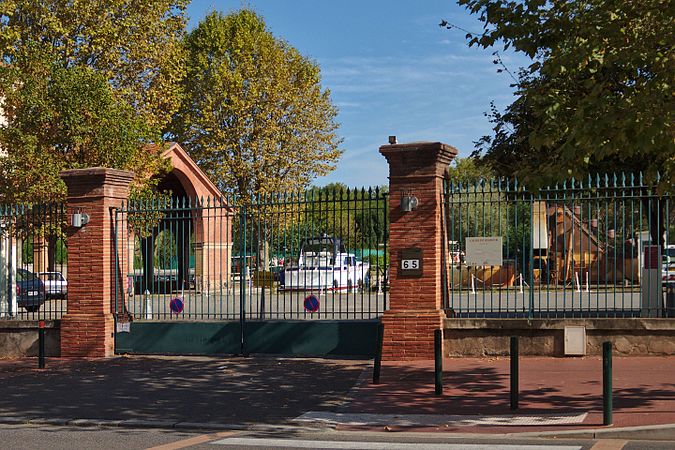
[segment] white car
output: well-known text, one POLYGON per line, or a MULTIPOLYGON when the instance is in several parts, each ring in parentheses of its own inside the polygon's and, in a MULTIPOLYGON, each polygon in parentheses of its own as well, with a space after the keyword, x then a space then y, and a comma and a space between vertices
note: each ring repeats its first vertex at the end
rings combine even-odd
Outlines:
POLYGON ((42 272, 38 273, 38 277, 43 281, 45 286, 45 290, 47 298, 65 298, 67 294, 67 281, 60 272, 42 272))
POLYGON ((663 252, 662 259, 662 281, 664 284, 669 283, 675 283, 675 246, 671 245, 667 245, 663 252))
POLYGON ((357 260, 355 255, 346 251, 341 239, 325 235, 320 237, 306 239, 302 244, 297 264, 286 267, 282 277, 282 290, 312 290, 331 291, 359 289, 367 288, 369 284, 369 273, 370 267, 369 263, 357 260))

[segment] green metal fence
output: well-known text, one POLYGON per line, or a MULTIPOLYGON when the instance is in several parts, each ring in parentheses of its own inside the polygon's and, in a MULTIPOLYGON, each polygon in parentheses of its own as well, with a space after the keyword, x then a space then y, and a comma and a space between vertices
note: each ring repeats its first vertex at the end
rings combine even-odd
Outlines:
POLYGON ((116 258, 119 269, 115 277, 115 310, 119 321, 137 320, 227 320, 231 321, 300 319, 305 320, 337 320, 370 319, 379 317, 387 307, 388 225, 387 193, 378 188, 361 189, 317 188, 303 192, 259 196, 247 201, 234 197, 212 199, 165 198, 148 201, 130 201, 114 212, 116 258))
POLYGON ((641 175, 628 174, 595 175, 584 180, 572 180, 531 193, 516 180, 502 179, 475 180, 468 183, 450 179, 445 184, 443 221, 446 230, 444 248, 444 304, 450 315, 462 317, 673 317, 675 308, 672 284, 675 280, 675 246, 670 245, 675 219, 671 206, 672 193, 659 194, 655 186, 645 183, 641 175))
POLYGON ((66 219, 65 206, 61 204, 24 204, 0 205, 0 320, 49 320, 61 318, 67 311, 67 272, 66 219))

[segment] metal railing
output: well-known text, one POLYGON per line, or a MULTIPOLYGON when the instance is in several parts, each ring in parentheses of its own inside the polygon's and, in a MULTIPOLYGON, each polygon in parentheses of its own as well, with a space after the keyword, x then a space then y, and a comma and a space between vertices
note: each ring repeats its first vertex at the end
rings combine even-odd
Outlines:
POLYGON ((388 194, 377 188, 363 189, 315 188, 303 192, 258 196, 245 202, 235 196, 224 198, 165 198, 146 201, 130 201, 114 212, 116 257, 118 269, 115 278, 115 310, 119 320, 218 320, 365 319, 379 317, 387 307, 388 225, 388 194))
POLYGON ((0 205, 0 320, 49 320, 61 318, 67 312, 67 276, 66 219, 65 206, 61 204, 15 204, 11 205, 0 205))
POLYGON ((516 180, 501 179, 477 180, 468 183, 446 179, 444 194, 444 282, 443 303, 449 314, 460 317, 674 317, 675 305, 668 292, 669 280, 675 281, 675 247, 669 245, 675 224, 674 212, 670 208, 672 193, 659 194, 655 185, 645 183, 641 175, 613 174, 576 179, 531 193, 516 180))

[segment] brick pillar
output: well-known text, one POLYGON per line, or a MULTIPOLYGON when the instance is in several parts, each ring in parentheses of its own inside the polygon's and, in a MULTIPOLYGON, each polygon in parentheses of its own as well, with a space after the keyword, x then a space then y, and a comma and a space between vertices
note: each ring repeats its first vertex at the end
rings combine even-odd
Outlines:
POLYGON ((67 313, 61 321, 61 357, 108 357, 114 354, 114 335, 111 303, 114 298, 115 278, 113 272, 115 260, 112 236, 114 226, 110 208, 120 206, 123 200, 128 199, 129 185, 133 178, 133 172, 104 168, 90 168, 64 171, 60 174, 68 189, 67 209, 68 213, 68 304, 67 313), (80 228, 71 227, 70 216, 76 212, 87 213, 90 218, 89 223, 80 228))
POLYGON ((441 221, 442 183, 445 170, 457 153, 455 148, 439 142, 420 143, 385 145, 380 147, 380 153, 384 155, 390 167, 390 296, 390 308, 384 314, 382 319, 385 329, 383 357, 392 360, 434 359, 434 330, 442 328, 444 316, 441 303, 441 221), (422 275, 407 275, 401 272, 401 251, 412 248, 422 249, 422 275), (400 206, 401 197, 406 191, 418 198, 418 207, 411 212, 403 212, 400 206))

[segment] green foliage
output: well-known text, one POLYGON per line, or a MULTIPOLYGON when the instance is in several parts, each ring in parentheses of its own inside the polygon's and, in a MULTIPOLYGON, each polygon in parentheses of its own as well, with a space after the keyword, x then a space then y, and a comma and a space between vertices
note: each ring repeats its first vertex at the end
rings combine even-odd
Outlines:
POLYGON ((350 189, 340 183, 335 183, 322 187, 313 187, 308 194, 312 202, 306 205, 306 210, 310 212, 307 223, 316 235, 323 233, 342 238, 346 248, 357 249, 365 248, 374 249, 384 242, 388 233, 388 224, 385 220, 385 208, 388 208, 388 204, 382 205, 381 194, 386 191, 386 187, 375 189, 350 189))
POLYGON ((675 180, 675 150, 673 128, 675 107, 673 94, 675 26, 671 9, 661 0, 626 1, 622 0, 572 0, 549 2, 538 0, 458 0, 460 4, 479 16, 486 29, 482 35, 467 34, 469 44, 488 48, 500 43, 532 58, 532 64, 518 74, 516 86, 518 98, 501 114, 493 108, 494 136, 485 137, 479 142, 478 150, 499 174, 516 175, 530 187, 537 187, 572 176, 580 178, 590 172, 623 169, 644 171, 648 179, 655 179, 658 170, 661 174, 661 188, 669 188, 675 180))
POLYGON ((448 168, 446 174, 447 178, 456 184, 462 183, 463 185, 474 184, 483 179, 490 179, 492 175, 492 169, 487 165, 481 164, 474 158, 458 158, 460 157, 454 159, 452 163, 448 168))
POLYGON ((185 97, 171 128, 172 135, 190 149, 190 153, 221 190, 236 193, 244 204, 249 204, 255 195, 279 192, 291 192, 305 187, 313 178, 326 174, 332 170, 342 152, 338 148, 336 109, 331 102, 329 91, 321 88, 320 69, 316 63, 304 57, 294 48, 271 34, 260 16, 251 11, 244 9, 226 16, 216 12, 209 14, 187 37, 185 44, 189 57, 184 81, 185 97))
POLYGON ((162 129, 178 106, 180 69, 182 62, 180 40, 184 26, 184 0, 155 0, 143 2, 116 0, 100 3, 84 1, 66 2, 54 1, 8 0, 0 4, 0 48, 3 63, 0 67, 0 87, 7 124, 0 127, 0 145, 9 155, 1 161, 0 173, 5 201, 63 199, 65 188, 58 176, 60 170, 98 165, 133 170, 146 180, 161 167, 160 152, 141 151, 142 144, 160 141, 162 129))

